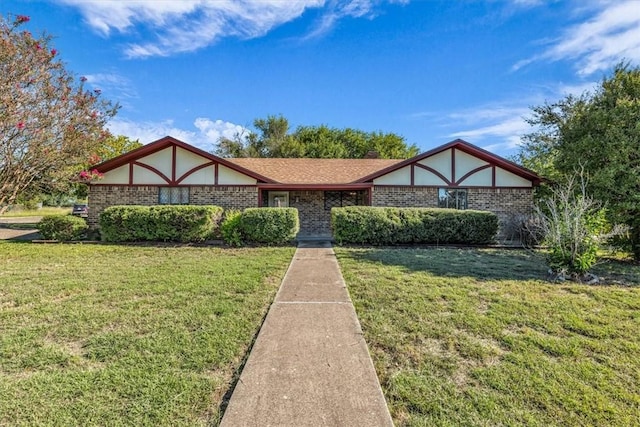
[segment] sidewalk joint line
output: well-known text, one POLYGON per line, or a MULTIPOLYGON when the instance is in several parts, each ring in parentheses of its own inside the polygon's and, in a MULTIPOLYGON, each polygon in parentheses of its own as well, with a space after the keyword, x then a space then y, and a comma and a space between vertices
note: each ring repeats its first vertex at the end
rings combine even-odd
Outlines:
POLYGON ((345 301, 275 301, 276 304, 351 304, 351 302, 345 301))

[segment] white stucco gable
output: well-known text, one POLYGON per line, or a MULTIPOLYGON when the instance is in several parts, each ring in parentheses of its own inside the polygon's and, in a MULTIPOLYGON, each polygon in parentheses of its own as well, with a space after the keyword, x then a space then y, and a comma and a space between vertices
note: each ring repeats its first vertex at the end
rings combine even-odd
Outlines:
POLYGON ((172 186, 187 185, 208 186, 223 185, 228 186, 243 185, 256 185, 260 182, 270 182, 270 180, 216 156, 210 154, 170 137, 166 137, 160 140, 153 142, 95 167, 105 175, 102 179, 91 184, 132 185, 165 185, 172 186))
POLYGON ((370 179, 374 185, 397 186, 426 186, 451 187, 530 188, 537 184, 541 180, 536 174, 521 167, 499 156, 493 154, 460 140, 457 140, 443 146, 402 162, 395 166, 363 179, 363 183, 370 179))

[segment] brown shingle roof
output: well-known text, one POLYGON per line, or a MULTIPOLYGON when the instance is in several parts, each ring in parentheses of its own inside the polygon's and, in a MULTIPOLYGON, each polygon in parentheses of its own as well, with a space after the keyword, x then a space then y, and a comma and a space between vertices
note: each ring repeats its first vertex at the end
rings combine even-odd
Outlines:
POLYGON ((352 183, 361 178, 403 161, 398 159, 327 159, 305 158, 234 158, 226 160, 283 184, 345 184, 352 183))

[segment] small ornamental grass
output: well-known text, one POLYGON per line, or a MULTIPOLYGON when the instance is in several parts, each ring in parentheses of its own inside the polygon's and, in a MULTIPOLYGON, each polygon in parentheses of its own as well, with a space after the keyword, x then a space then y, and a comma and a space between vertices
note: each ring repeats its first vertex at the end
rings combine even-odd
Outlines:
POLYGON ((561 280, 570 277, 579 280, 589 277, 588 273, 598 260, 598 253, 612 238, 622 235, 627 232, 627 227, 619 225, 611 225, 607 220, 607 213, 600 203, 587 193, 587 179, 581 172, 568 177, 566 182, 557 184, 551 187, 549 196, 541 200, 540 205, 536 206, 537 221, 531 225, 535 227, 531 234, 539 235, 543 244, 548 245, 547 261, 552 273, 561 280))

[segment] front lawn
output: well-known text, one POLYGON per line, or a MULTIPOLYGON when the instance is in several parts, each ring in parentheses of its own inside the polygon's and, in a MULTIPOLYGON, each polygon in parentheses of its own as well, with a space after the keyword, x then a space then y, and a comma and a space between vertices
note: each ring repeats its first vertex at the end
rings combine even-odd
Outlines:
POLYGON ((543 260, 530 252, 470 249, 370 249, 336 248, 338 256, 396 426, 474 426, 519 425, 534 426, 639 425, 640 399, 640 267, 631 263, 599 266, 599 274, 628 285, 593 286, 569 283, 556 284, 544 281, 546 270, 543 260))
POLYGON ((0 425, 215 425, 220 415, 219 407, 277 289, 294 252, 294 248, 266 248, 232 249, 185 247, 149 247, 94 245, 38 245, 27 243, 0 243, 0 425))
POLYGON ((1 215, 0 217, 29 217, 34 216, 59 215, 69 214, 73 211, 71 207, 42 207, 44 208, 30 210, 18 208, 13 210, 10 210, 1 215))

